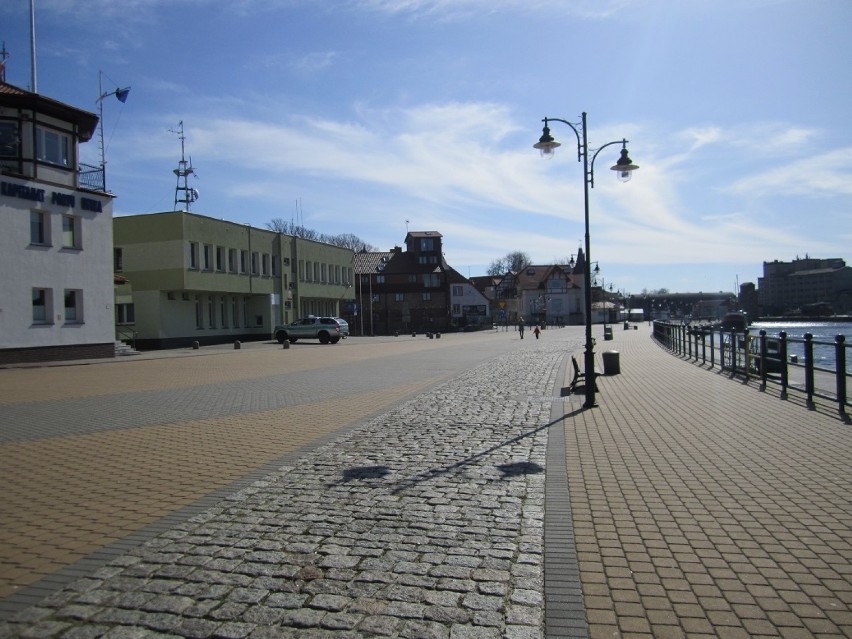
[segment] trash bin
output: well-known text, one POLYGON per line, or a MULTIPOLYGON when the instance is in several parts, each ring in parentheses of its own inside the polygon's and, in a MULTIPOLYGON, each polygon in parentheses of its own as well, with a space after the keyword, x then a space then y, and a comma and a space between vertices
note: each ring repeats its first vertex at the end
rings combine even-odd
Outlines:
POLYGON ((608 376, 612 375, 616 375, 620 373, 619 351, 607 351, 602 354, 604 369, 604 374, 608 376))

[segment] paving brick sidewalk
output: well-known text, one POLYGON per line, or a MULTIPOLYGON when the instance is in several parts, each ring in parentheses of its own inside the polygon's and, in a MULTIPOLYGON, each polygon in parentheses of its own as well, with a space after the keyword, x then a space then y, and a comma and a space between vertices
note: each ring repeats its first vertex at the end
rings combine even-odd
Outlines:
POLYGON ((371 635, 452 638, 543 637, 543 528, 546 443, 564 352, 541 342, 489 362, 428 391, 307 455, 124 555, 0 625, 0 636, 79 637, 191 636, 196 637, 354 637, 371 635))
POLYGON ((599 378, 599 408, 581 411, 582 397, 560 400, 553 391, 571 379, 564 364, 569 354, 581 355, 573 332, 546 331, 540 339, 423 394, 234 495, 17 616, 15 623, 0 625, 0 636, 83 637, 211 636, 226 637, 563 637, 852 637, 852 428, 822 404, 811 412, 794 398, 783 402, 772 388, 765 391, 668 353, 651 341, 649 327, 634 331, 615 330, 611 343, 598 339, 597 351, 619 350, 621 374, 599 378))
POLYGON ((686 361, 660 348, 650 338, 650 328, 641 325, 639 331, 615 331, 613 342, 598 342, 598 351, 614 348, 620 352, 621 375, 601 378, 598 408, 573 414, 565 423, 568 477, 585 604, 592 637, 851 637, 852 633, 852 427, 838 419, 836 405, 823 404, 811 412, 798 400, 783 401, 772 387, 761 393, 755 380, 746 385, 724 373, 686 361))

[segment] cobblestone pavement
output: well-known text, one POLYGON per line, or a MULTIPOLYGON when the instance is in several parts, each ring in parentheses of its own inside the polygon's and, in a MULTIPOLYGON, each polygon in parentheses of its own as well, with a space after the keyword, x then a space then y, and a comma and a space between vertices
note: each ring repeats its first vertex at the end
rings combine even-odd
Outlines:
POLYGON ((542 343, 496 358, 410 400, 271 474, 184 522, 0 624, 0 637, 47 637, 353 637, 372 636, 530 639, 544 636, 544 598, 543 594, 545 459, 552 407, 562 416, 562 400, 553 396, 565 354, 542 343))

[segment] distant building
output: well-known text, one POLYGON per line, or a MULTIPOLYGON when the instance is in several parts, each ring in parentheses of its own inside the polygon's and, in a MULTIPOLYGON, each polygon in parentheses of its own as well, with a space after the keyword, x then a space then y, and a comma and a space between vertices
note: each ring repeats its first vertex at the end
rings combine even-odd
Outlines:
POLYGON ((196 341, 200 344, 222 343, 234 340, 269 339, 274 325, 289 322, 307 314, 339 316, 353 292, 352 250, 183 211, 115 217, 114 265, 116 276, 116 331, 127 340, 133 339, 139 348, 164 348, 185 347, 196 341))
POLYGON ((83 167, 79 162, 79 144, 91 140, 99 121, 96 115, 0 81, 0 273, 0 364, 115 356, 112 257, 112 195, 104 191, 103 167, 83 167))
POLYGON ((763 277, 758 278, 758 296, 763 315, 768 316, 790 314, 796 312, 807 313, 808 305, 818 305, 824 309, 829 309, 836 313, 852 313, 852 267, 847 266, 842 258, 816 259, 805 256, 802 260, 798 258, 791 262, 776 261, 763 263, 763 277))
POLYGON ((345 310, 343 316, 350 324, 350 331, 354 334, 372 335, 412 332, 443 332, 475 325, 490 325, 490 301, 468 280, 447 264, 443 256, 442 235, 436 231, 408 232, 405 239, 405 250, 398 246, 387 252, 372 252, 362 251, 355 254, 356 296, 357 302, 353 307, 345 310))

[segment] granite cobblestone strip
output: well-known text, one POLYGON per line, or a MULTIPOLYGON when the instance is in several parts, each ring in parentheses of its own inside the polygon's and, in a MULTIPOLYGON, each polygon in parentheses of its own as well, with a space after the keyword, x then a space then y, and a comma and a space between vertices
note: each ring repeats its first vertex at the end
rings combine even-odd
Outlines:
POLYGON ((543 561, 544 471, 551 403, 544 400, 554 387, 562 354, 541 346, 498 358, 423 394, 221 501, 218 505, 182 523, 0 625, 0 636, 53 637, 343 637, 379 636, 448 639, 536 639, 544 636, 543 561))

